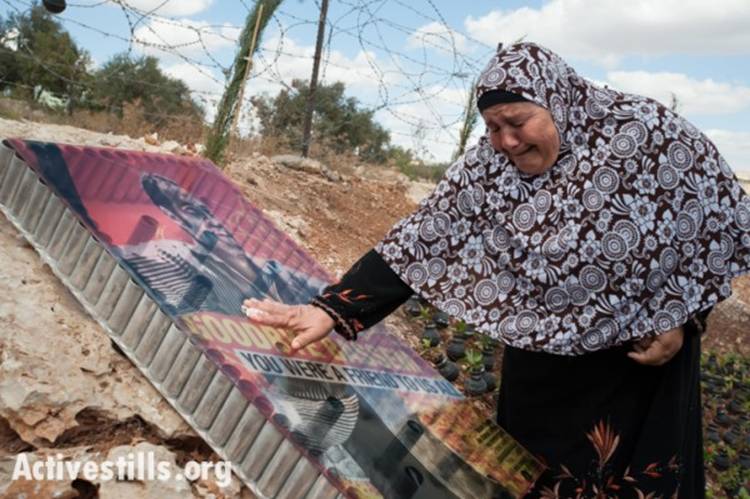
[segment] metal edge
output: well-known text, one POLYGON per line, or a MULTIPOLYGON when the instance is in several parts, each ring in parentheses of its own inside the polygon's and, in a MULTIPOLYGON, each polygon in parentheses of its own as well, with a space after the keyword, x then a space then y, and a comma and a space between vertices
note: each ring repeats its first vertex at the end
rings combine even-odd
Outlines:
MULTIPOLYGON (((242 465, 247 465, 254 475, 263 471, 284 438, 283 434, 276 429, 273 423, 258 411, 252 403, 248 403, 243 416, 232 431, 226 446, 217 445, 214 449, 222 458, 233 463, 233 471, 253 493, 264 499, 268 497, 257 486, 257 476, 252 480, 242 465), (240 446, 248 449, 243 453, 242 460, 230 458, 229 451, 232 444, 238 442, 237 438, 251 435, 247 433, 237 436, 237 429, 242 428, 247 430, 258 426, 257 436, 240 446), (257 461, 253 462, 252 456, 259 449, 264 447, 263 466, 257 461), (273 449, 268 449, 268 444, 272 444, 273 449)), ((32 233, 28 231, 9 215, 7 207, 0 203, 0 209, 19 232, 23 234, 43 261, 49 265, 53 273, 69 290, 81 304, 86 312, 102 327, 115 344, 127 353, 133 363, 198 434, 208 442, 212 442, 208 431, 195 427, 191 412, 185 410, 176 397, 166 392, 166 383, 173 371, 169 370, 164 383, 155 382, 150 378, 148 369, 138 363, 119 335, 115 333, 106 321, 98 317, 94 308, 84 296, 82 290, 75 287, 70 277, 61 271, 56 260, 50 257, 45 248, 35 237, 36 230, 32 233)), ((202 352, 187 337, 178 354, 182 354, 187 360, 196 356, 196 364, 202 360, 209 363, 216 374, 224 376, 202 352)), ((336 490, 323 475, 319 475, 309 492, 319 489, 325 491, 336 490)), ((68 210, 52 191, 48 189, 50 195, 45 211, 50 208, 49 204, 59 203, 58 220, 68 210)), ((179 390, 178 396, 185 392, 188 383, 179 390)), ((195 373, 194 369, 188 369, 191 379, 195 373)), ((97 244, 107 256, 112 257, 97 244)), ((143 297, 150 299, 144 292, 143 297)), ((307 459, 300 453, 301 459, 307 459)), ((95 243, 95 238, 89 237, 95 243)))

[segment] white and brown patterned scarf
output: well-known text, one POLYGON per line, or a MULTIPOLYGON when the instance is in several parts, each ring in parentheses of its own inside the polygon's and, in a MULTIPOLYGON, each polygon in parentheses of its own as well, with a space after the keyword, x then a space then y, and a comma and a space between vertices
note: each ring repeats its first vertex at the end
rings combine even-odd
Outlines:
POLYGON ((557 162, 544 174, 533 176, 522 174, 505 155, 494 150, 485 136, 450 168, 432 195, 424 200, 417 211, 399 222, 376 247, 379 254, 411 288, 442 310, 475 326, 478 330, 517 348, 571 355, 598 350, 670 330, 731 294, 730 279, 750 270, 750 200, 714 144, 693 125, 654 100, 600 87, 581 77, 557 55, 537 45, 522 42, 497 52, 481 75, 477 89, 478 97, 491 90, 511 91, 550 111, 561 137, 561 149, 557 162))

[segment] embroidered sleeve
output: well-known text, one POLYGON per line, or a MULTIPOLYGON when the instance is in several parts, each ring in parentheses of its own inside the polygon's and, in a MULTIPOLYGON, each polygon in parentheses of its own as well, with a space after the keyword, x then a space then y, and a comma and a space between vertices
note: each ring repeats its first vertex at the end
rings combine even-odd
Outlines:
POLYGON ((358 333, 378 323, 402 304, 413 292, 383 260, 376 251, 370 250, 337 282, 326 288, 310 302, 313 306, 319 307, 334 319, 335 325, 334 330, 349 340, 356 340, 358 333))

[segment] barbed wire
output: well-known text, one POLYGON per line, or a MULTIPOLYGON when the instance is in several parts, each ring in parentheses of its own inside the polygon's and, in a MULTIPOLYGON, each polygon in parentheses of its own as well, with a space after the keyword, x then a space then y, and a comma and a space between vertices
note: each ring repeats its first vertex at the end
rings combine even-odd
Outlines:
MULTIPOLYGON (((351 72, 351 49, 357 49, 356 64, 367 71, 361 77, 372 91, 358 94, 358 101, 366 111, 388 115, 391 123, 401 123, 400 129, 392 125, 388 131, 394 136, 418 138, 415 132, 428 130, 434 134, 428 139, 432 143, 455 146, 466 94, 470 89, 472 76, 479 72, 493 47, 450 25, 434 1, 408 2, 400 0, 332 0, 335 5, 326 22, 326 38, 321 61, 321 80, 327 81, 337 73, 351 72), (393 37, 405 41, 400 48, 394 46, 393 37), (416 18, 419 22, 410 26, 405 18, 416 18), (440 29, 421 30, 431 24, 440 29), (395 9, 404 15, 393 15, 395 9)), ((219 24, 193 20, 188 17, 164 15, 159 11, 167 2, 159 2, 149 9, 139 7, 128 0, 101 1, 68 3, 68 11, 54 18, 68 29, 83 30, 122 45, 121 54, 158 55, 180 63, 206 80, 214 89, 190 88, 192 98, 210 111, 220 100, 231 68, 216 52, 222 48, 236 46, 243 27, 229 22, 219 24), (107 4, 118 8, 122 15, 122 26, 104 28, 82 20, 77 9, 107 8, 107 4)), ((259 91, 282 88, 293 94, 298 91, 291 84, 293 78, 307 79, 298 68, 312 66, 312 55, 307 47, 300 45, 297 40, 310 37, 317 25, 317 17, 306 17, 284 4, 273 13, 270 34, 263 37, 272 41, 257 48, 250 84, 259 91)), ((66 77, 57 63, 46 61, 27 50, 18 54, 31 59, 48 73, 77 88, 90 88, 91 84, 66 77)), ((32 0, 1 0, 3 4, 19 15, 36 5, 32 0)), ((252 9, 251 0, 236 0, 247 13, 252 9)), ((251 106, 252 92, 248 92, 242 104, 247 109, 251 106)), ((147 86, 152 82, 131 82, 147 86)))

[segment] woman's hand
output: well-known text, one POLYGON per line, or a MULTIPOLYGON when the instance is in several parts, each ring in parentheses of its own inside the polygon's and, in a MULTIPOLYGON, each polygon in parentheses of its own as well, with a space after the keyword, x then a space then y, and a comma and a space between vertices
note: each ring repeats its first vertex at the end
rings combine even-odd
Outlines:
POLYGON ((270 300, 264 300, 248 299, 243 302, 243 310, 251 321, 257 324, 281 328, 293 333, 295 337, 291 344, 291 354, 314 342, 322 340, 330 333, 335 324, 332 318, 320 308, 310 305, 287 305, 270 300))
POLYGON ((630 358, 641 364, 656 366, 662 365, 672 359, 677 352, 681 349, 683 342, 684 332, 682 327, 678 327, 667 332, 654 337, 645 338, 641 340, 632 347, 635 349, 627 354, 630 358))

